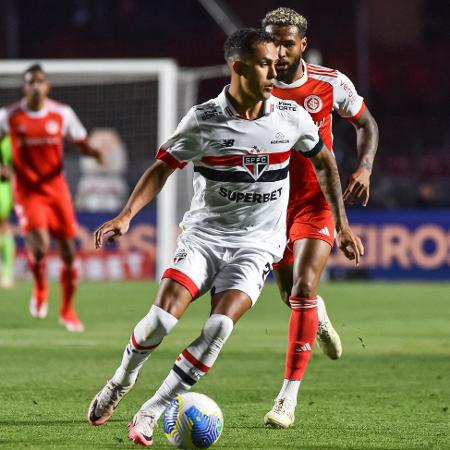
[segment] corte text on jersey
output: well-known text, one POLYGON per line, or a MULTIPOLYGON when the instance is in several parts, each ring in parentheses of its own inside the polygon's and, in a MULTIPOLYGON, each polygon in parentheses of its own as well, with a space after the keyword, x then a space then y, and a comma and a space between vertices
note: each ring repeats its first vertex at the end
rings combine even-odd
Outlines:
POLYGON ((248 203, 265 203, 277 200, 281 197, 282 189, 281 187, 273 191, 268 193, 246 192, 234 191, 221 187, 219 190, 219 195, 237 203, 241 202, 248 203))

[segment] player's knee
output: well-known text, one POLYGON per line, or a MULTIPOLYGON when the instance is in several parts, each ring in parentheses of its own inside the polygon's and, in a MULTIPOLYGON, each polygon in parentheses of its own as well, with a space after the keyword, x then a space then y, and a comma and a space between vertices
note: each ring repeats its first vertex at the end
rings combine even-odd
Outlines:
POLYGON ((234 325, 233 320, 229 317, 223 314, 212 314, 205 323, 202 331, 202 335, 208 342, 211 347, 215 347, 220 349, 226 341, 230 335, 233 329, 234 325))
POLYGON ((139 344, 154 345, 159 344, 162 340, 174 327, 178 321, 177 318, 166 311, 153 304, 149 312, 137 325, 134 330, 134 334, 135 338, 139 344))
POLYGON ((294 283, 291 293, 291 295, 295 297, 306 298, 311 298, 317 296, 317 283, 314 277, 304 276, 306 277, 301 277, 297 279, 294 283))
POLYGON ((33 249, 32 253, 33 255, 34 261, 38 264, 43 260, 46 255, 47 251, 47 248, 44 246, 46 245, 39 245, 34 248, 33 249))

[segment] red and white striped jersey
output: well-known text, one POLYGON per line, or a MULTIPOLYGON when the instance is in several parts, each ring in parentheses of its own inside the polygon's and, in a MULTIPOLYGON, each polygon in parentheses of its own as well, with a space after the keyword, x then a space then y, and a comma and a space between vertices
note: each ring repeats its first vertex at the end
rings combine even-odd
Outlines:
POLYGON ((58 195, 59 189, 64 180, 63 175, 63 139, 67 138, 75 142, 84 141, 87 136, 86 131, 73 110, 69 106, 47 99, 44 104, 43 108, 38 111, 32 111, 28 109, 24 100, 0 109, 0 138, 10 133, 12 148, 12 159, 15 175, 15 185, 16 195, 24 195, 30 191, 35 193, 39 192, 51 195, 58 195))
POLYGON ((182 120, 174 134, 157 152, 157 158, 176 168, 181 168, 191 161, 194 165, 194 194, 190 209, 184 216, 181 226, 184 231, 191 230, 208 240, 218 241, 229 247, 256 247, 267 250, 276 257, 282 256, 286 241, 285 230, 289 180, 288 169, 292 147, 308 157, 318 154, 323 145, 318 133, 318 129, 307 112, 294 102, 281 100, 272 96, 264 103, 264 114, 256 120, 247 120, 239 116, 228 99, 227 86, 217 98, 192 108, 182 120))
MULTIPOLYGON (((290 84, 276 82, 274 93, 277 97, 287 100, 292 100, 305 108, 311 115, 315 124, 319 127, 320 134, 325 145, 331 150, 333 149, 332 118, 332 112, 335 111, 342 117, 349 120, 356 120, 363 113, 365 106, 363 99, 357 92, 353 84, 348 77, 336 70, 303 62, 303 77, 290 84)), ((291 179, 291 191, 289 203, 289 208, 303 209, 304 213, 309 209, 318 209, 329 208, 322 193, 310 161, 297 154, 293 154, 290 167, 291 179)))

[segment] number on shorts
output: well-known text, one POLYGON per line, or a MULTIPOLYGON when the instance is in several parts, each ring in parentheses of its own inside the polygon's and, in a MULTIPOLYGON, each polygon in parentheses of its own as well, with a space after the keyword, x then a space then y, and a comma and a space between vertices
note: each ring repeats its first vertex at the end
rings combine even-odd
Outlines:
POLYGON ((270 273, 271 267, 270 263, 267 262, 264 269, 263 270, 262 277, 263 281, 265 281, 269 273, 270 273))

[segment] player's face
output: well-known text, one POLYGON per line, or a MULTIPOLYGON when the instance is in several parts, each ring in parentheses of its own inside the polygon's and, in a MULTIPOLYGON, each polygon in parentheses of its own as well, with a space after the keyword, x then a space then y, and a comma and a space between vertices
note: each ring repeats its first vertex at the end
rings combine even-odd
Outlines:
POLYGON ((270 33, 274 37, 278 44, 278 62, 276 66, 277 74, 277 79, 286 83, 290 83, 294 81, 301 61, 302 55, 306 48, 307 44, 307 38, 301 36, 296 26, 278 26, 270 25, 266 27, 266 31, 270 33))
POLYGON ((35 103, 40 103, 46 99, 48 95, 50 87, 47 79, 45 73, 39 70, 37 70, 30 72, 26 73, 24 78, 23 89, 24 94, 28 102, 35 103))
POLYGON ((269 98, 273 88, 276 75, 276 69, 275 67, 278 57, 277 47, 272 43, 261 43, 256 45, 255 51, 252 57, 240 62, 242 74, 242 88, 249 97, 257 101, 265 100, 269 98))

